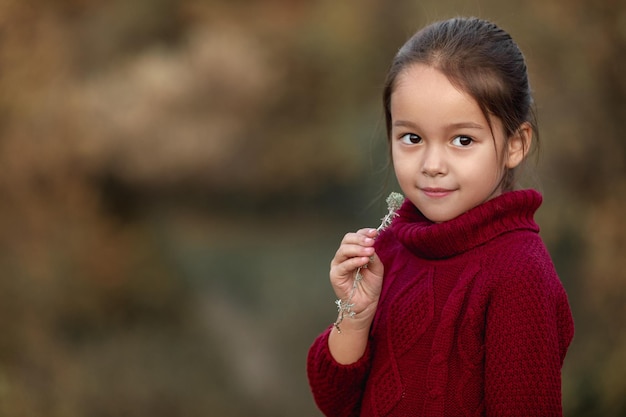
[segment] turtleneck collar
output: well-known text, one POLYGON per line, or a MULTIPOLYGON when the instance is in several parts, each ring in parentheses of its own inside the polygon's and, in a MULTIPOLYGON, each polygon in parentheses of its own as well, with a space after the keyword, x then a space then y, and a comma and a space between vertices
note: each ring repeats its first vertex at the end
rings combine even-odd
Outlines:
POLYGON ((534 219, 534 214, 542 202, 542 196, 536 191, 531 189, 508 192, 500 195, 474 208, 451 220, 440 223, 434 223, 424 217, 420 211, 407 199, 397 213, 399 216, 395 218, 390 228, 399 241, 408 249, 418 256, 429 259, 441 259, 454 256, 479 246, 502 234, 515 230, 527 230, 538 232, 539 228, 534 219))

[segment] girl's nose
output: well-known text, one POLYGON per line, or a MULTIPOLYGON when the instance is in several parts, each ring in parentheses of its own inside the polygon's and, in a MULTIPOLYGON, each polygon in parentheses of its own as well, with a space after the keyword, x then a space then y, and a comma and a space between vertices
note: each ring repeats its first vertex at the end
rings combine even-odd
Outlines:
POLYGON ((430 146, 425 149, 423 154, 422 169, 422 173, 427 176, 432 177, 444 175, 446 174, 446 168, 444 150, 440 149, 436 146, 430 146))

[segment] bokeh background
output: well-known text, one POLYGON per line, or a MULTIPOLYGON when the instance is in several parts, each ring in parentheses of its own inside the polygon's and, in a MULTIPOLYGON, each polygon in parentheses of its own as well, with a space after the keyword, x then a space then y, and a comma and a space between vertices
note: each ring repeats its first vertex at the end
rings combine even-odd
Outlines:
POLYGON ((0 415, 9 417, 208 416, 319 416, 308 391, 304 364, 309 343, 335 318, 334 297, 328 283, 328 264, 344 232, 377 224, 384 210, 384 195, 395 187, 387 163, 380 95, 386 68, 398 47, 418 28, 431 21, 458 15, 473 15, 494 20, 512 34, 527 55, 540 116, 541 152, 526 185, 539 188, 546 197, 537 219, 571 301, 578 331, 563 370, 566 416, 626 416, 626 141, 623 128, 626 117, 626 6, 622 0, 427 0, 261 0, 0 0, 0 415))

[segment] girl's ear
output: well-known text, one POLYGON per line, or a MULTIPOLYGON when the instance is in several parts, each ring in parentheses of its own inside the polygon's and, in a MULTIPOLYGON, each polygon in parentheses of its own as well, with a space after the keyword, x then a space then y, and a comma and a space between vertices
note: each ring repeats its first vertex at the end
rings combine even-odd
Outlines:
POLYGON ((514 134, 509 139, 507 149, 506 168, 512 169, 519 165, 523 161, 529 150, 532 141, 533 131, 532 127, 529 122, 524 122, 514 134))

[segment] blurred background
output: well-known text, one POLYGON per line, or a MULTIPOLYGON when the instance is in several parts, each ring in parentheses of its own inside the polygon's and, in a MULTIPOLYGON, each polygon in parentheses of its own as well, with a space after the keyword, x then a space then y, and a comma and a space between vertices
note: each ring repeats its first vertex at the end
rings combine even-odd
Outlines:
POLYGON ((621 124, 626 120, 626 7, 622 0, 331 1, 261 0, 0 0, 0 415, 12 417, 205 416, 319 416, 308 390, 305 371, 306 352, 314 337, 336 318, 334 298, 328 282, 328 264, 343 234, 357 228, 377 225, 384 210, 384 196, 395 187, 387 163, 380 95, 386 68, 398 48, 416 29, 432 21, 457 15, 473 15, 494 20, 512 34, 527 56, 539 110, 542 147, 527 185, 539 188, 546 196, 537 218, 571 302, 578 330, 563 369, 564 405, 567 416, 626 416, 626 142, 621 124))

